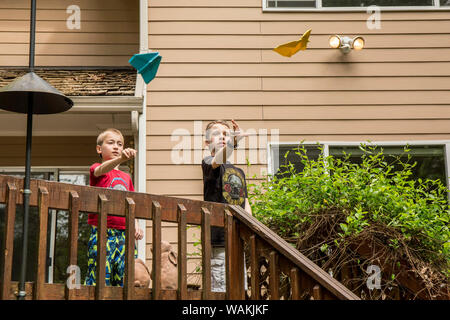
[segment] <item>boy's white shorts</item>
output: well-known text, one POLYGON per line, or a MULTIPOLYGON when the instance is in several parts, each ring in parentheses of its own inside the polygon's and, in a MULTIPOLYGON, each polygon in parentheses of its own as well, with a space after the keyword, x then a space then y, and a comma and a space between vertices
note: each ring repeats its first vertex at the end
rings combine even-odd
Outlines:
MULTIPOLYGON (((213 247, 211 255, 211 292, 225 292, 226 290, 225 262, 225 247, 213 247)), ((247 284, 247 273, 245 259, 244 255, 244 286, 246 291, 248 289, 247 284)))

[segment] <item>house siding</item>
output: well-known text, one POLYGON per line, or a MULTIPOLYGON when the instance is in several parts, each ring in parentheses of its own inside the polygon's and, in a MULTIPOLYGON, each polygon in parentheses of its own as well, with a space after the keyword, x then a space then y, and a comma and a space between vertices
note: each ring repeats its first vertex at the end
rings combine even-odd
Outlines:
MULTIPOLYGON (((132 55, 139 51, 139 0, 47 0, 45 1, 37 1, 35 62, 35 66, 62 66, 66 67, 77 66, 129 66, 128 61, 132 55), (66 23, 71 14, 65 11, 70 5, 76 5, 80 7, 81 20, 80 29, 69 29, 66 23)), ((0 66, 28 66, 30 19, 30 0, 1 0, 0 5, 0 66)))
MULTIPOLYGON (((86 174, 93 163, 101 161, 96 151, 96 142, 97 136, 33 136, 32 141, 32 167, 52 167, 56 168, 65 167, 86 167, 86 174)), ((17 167, 21 167, 25 166, 25 154, 26 136, 8 136, 6 137, 0 137, 0 145, 2 149, 2 155, 0 158, 0 168, 17 167)), ((129 143, 134 139, 129 136, 124 136, 126 143, 129 143)))
MULTIPOLYGON (((179 165, 172 163, 173 149, 180 141, 170 137, 179 127, 193 133, 196 120, 201 122, 202 130, 211 119, 235 119, 245 131, 267 129, 269 142, 271 129, 279 129, 279 142, 310 141, 367 141, 441 140, 450 138, 450 22, 448 11, 399 11, 381 12, 381 29, 369 30, 366 24, 369 14, 362 12, 262 12, 262 0, 196 0, 149 0, 148 15, 149 48, 160 53, 163 58, 156 78, 147 86, 147 190, 152 193, 197 199, 202 199, 202 174, 198 161, 179 165), (344 55, 328 46, 328 38, 334 34, 365 37, 365 50, 344 55), (309 27, 312 31, 308 48, 288 59, 271 50, 279 44, 298 39, 309 27)), ((267 170, 267 158, 263 156, 247 168, 245 158, 235 162, 247 172, 248 178, 267 170)), ((167 226, 164 234, 176 244, 176 226, 167 226)), ((199 149, 197 138, 193 136, 188 139, 192 152, 199 149)), ((265 153, 268 143, 257 144, 258 152, 265 153)), ((246 158, 249 154, 247 140, 244 144, 246 158)))

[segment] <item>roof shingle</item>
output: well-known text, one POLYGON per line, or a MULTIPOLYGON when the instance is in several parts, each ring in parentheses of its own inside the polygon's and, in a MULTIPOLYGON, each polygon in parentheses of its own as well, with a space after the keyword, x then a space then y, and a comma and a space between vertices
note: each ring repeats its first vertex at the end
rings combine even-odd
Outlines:
MULTIPOLYGON (((64 70, 42 69, 36 69, 34 72, 53 86, 58 90, 67 96, 132 96, 135 94, 136 74, 136 70, 132 69, 90 70, 64 70)), ((22 69, 0 69, 0 87, 7 85, 12 81, 28 72, 28 70, 22 69)))

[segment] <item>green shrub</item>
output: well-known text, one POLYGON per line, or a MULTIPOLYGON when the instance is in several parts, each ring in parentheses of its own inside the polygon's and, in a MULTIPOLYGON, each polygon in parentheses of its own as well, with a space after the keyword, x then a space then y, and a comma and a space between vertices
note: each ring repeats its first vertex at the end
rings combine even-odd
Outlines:
MULTIPOLYGON (((359 148, 364 151, 361 164, 350 163, 348 154, 341 158, 330 156, 319 156, 318 160, 308 160, 305 148, 300 144, 296 153, 305 167, 302 172, 296 172, 292 163, 282 166, 284 173, 269 177, 261 183, 250 185, 249 197, 255 217, 276 231, 280 236, 293 243, 304 236, 305 226, 312 223, 317 215, 330 210, 342 213, 344 217, 339 224, 337 237, 333 241, 338 244, 372 226, 382 226, 402 236, 389 238, 386 244, 394 249, 399 248, 399 241, 415 252, 420 259, 429 263, 448 276, 450 272, 450 244, 448 190, 440 180, 413 180, 411 170, 415 165, 404 159, 410 159, 407 147, 404 154, 399 156, 385 156, 382 149, 362 144, 359 148)), ((328 244, 324 243, 319 247, 326 252, 328 244)))

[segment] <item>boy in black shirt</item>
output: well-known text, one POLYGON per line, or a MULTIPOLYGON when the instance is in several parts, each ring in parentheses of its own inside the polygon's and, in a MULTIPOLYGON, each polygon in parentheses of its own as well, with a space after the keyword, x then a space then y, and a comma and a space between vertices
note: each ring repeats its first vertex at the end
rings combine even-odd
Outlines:
MULTIPOLYGON (((247 194, 247 189, 244 172, 227 161, 240 140, 247 135, 241 133, 239 127, 235 121, 231 119, 233 126, 233 132, 227 122, 218 120, 208 124, 206 128, 206 144, 211 152, 211 156, 205 157, 202 162, 202 166, 204 187, 204 201, 211 201, 239 205, 243 208, 251 215, 252 213, 247 194)), ((220 227, 211 227, 211 243, 212 247, 211 268, 211 273, 212 277, 211 286, 211 291, 221 292, 225 292, 225 252, 224 229, 220 227)))

